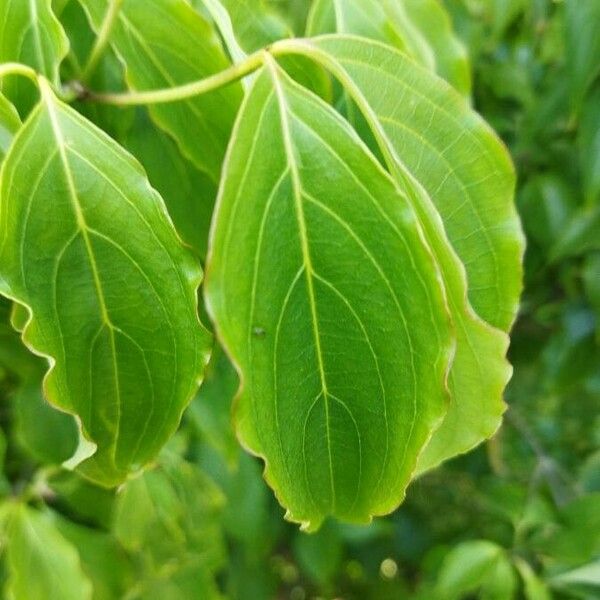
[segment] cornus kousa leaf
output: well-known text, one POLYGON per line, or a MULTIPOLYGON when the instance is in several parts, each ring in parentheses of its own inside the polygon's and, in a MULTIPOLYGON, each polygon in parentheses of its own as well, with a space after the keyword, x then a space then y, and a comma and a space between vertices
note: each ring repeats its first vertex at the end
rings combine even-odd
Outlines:
MULTIPOLYGON (((58 75, 60 63, 68 51, 68 41, 62 28, 52 11, 51 0, 0 0, 0 63, 11 62, 19 62, 30 66, 56 84, 60 81, 58 75)), ((6 77, 0 88, 22 111, 28 110, 34 101, 34 90, 31 83, 15 77, 6 77)))
MULTIPOLYGON (((209 23, 184 0, 123 0, 113 27, 110 42, 126 68, 126 79, 131 89, 146 90, 171 87, 200 79, 223 70, 228 62, 216 36, 209 23)), ((155 122, 175 139, 183 153, 198 167, 217 181, 226 147, 242 95, 241 85, 236 83, 203 95, 176 102, 151 106, 150 113, 155 122)), ((109 6, 109 0, 80 0, 95 30, 99 31, 109 6)))
POLYGON ((196 290, 201 278, 200 269, 177 237, 159 195, 151 189, 138 163, 114 142, 54 96, 45 80, 41 80, 42 99, 15 139, 0 173, 0 293, 21 303, 30 313, 22 337, 32 350, 48 358, 51 367, 45 379, 45 394, 54 405, 79 417, 84 436, 98 447, 96 452, 79 465, 83 474, 104 486, 116 485, 153 458, 178 425, 182 412, 196 388, 206 357, 209 337, 199 323, 196 308, 196 290))
POLYGON ((292 519, 313 530, 329 515, 356 522, 366 522, 374 515, 389 512, 401 501, 421 450, 447 410, 445 382, 454 343, 439 273, 406 196, 377 162, 350 126, 329 106, 291 80, 269 57, 244 103, 231 142, 212 231, 205 296, 222 341, 241 369, 242 387, 236 410, 237 431, 246 447, 265 458, 267 478, 292 519))
POLYGON ((513 179, 511 164, 502 145, 479 117, 443 82, 390 48, 358 38, 325 36, 311 41, 286 42, 285 47, 313 58, 328 68, 343 84, 369 124, 388 168, 398 183, 405 186, 441 272, 457 336, 457 348, 448 382, 452 403, 447 417, 419 461, 419 471, 425 470, 458 453, 467 451, 495 432, 505 408, 502 393, 512 371, 505 358, 508 342, 506 333, 493 327, 474 312, 467 299, 467 273, 469 297, 482 315, 508 328, 514 317, 521 283, 522 234, 512 201, 513 179), (477 285, 484 277, 486 288, 477 285))

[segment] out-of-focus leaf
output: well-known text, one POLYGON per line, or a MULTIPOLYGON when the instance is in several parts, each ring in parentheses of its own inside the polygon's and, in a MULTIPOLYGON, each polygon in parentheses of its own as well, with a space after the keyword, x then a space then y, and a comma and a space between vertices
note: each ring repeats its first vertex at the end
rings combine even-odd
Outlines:
POLYGON ((108 534, 75 523, 64 518, 56 519, 56 526, 59 531, 79 552, 82 569, 93 585, 93 600, 112 600, 126 597, 125 593, 132 581, 132 566, 122 547, 108 534))
POLYGON ((565 13, 567 57, 568 71, 571 82, 571 96, 574 108, 578 108, 589 86, 600 72, 600 37, 598 33, 598 25, 600 21, 600 3, 596 0, 565 0, 565 13))
POLYGON ((552 528, 536 537, 535 542, 532 546, 567 567, 577 567, 595 558, 600 551, 600 492, 594 492, 583 496, 569 503, 559 514, 558 527, 552 528))
MULTIPOLYGON (((59 22, 52 11, 51 0, 1 0, 0 5, 0 63, 13 61, 26 64, 45 76, 55 85, 59 85, 59 65, 68 51, 68 40, 59 22)), ((0 89, 16 106, 22 114, 27 113, 35 101, 36 93, 30 81, 26 81, 21 77, 11 76, 3 79, 0 89)))
POLYGON ((314 582, 321 586, 326 586, 332 582, 341 565, 343 553, 342 541, 336 527, 329 521, 316 533, 312 535, 307 535, 301 532, 296 533, 293 546, 294 553, 302 569, 314 582))
POLYGON ((516 587, 516 580, 514 572, 504 550, 496 544, 486 540, 479 540, 462 543, 456 546, 446 556, 439 575, 437 586, 437 597, 450 600, 461 598, 470 593, 480 592, 478 597, 485 599, 508 600, 513 597, 516 587))
POLYGON ((233 366, 222 349, 218 346, 214 351, 206 371, 204 382, 188 410, 186 415, 208 443, 220 452, 230 466, 234 466, 239 456, 239 445, 234 436, 232 418, 232 401, 239 384, 239 379, 233 366))
POLYGON ((75 472, 62 470, 52 476, 47 484, 56 496, 53 502, 62 512, 71 515, 77 522, 82 522, 108 530, 112 522, 112 517, 115 495, 115 491, 96 486, 84 479, 75 472))
POLYGON ((80 417, 85 437, 98 446, 98 451, 80 466, 87 476, 107 486, 116 485, 154 458, 178 425, 183 410, 195 392, 203 366, 207 362, 209 337, 198 321, 196 291, 202 272, 190 252, 183 248, 167 216, 162 199, 150 187, 139 164, 117 144, 53 95, 45 81, 41 81, 43 98, 8 153, 2 168, 0 218, 4 226, 0 246, 0 292, 26 306, 32 315, 22 337, 41 354, 52 358, 53 367, 45 381, 46 398, 62 409, 80 417), (44 152, 27 152, 34 147, 44 148, 44 152))
POLYGON ((178 563, 177 569, 185 567, 187 559, 210 571, 214 571, 220 567, 224 559, 224 547, 218 517, 223 501, 222 494, 211 480, 193 465, 171 455, 163 454, 158 467, 127 483, 118 495, 115 510, 114 534, 127 550, 136 554, 142 553, 148 557, 153 568, 143 576, 153 577, 158 576, 164 564, 173 561, 178 563))
POLYGON ((583 566, 550 578, 550 585, 554 588, 565 591, 574 593, 583 598, 593 598, 600 593, 600 559, 583 566))
POLYGON ((5 591, 7 600, 39 600, 43 598, 54 598, 64 600, 92 600, 92 584, 83 571, 77 550, 59 531, 50 514, 40 512, 24 505, 16 504, 10 507, 6 535, 4 542, 7 550, 9 578, 5 591))
POLYGON ((577 208, 577 201, 576 192, 571 185, 557 174, 552 173, 531 177, 520 192, 519 199, 520 213, 523 219, 526 231, 530 239, 535 241, 545 250, 550 249, 564 231, 565 226, 577 208))
POLYGON ((522 578, 524 587, 524 593, 526 600, 551 600, 550 592, 544 582, 537 575, 526 561, 516 556, 515 560, 515 564, 522 578))
MULTIPOLYGON (((227 68, 228 62, 217 38, 209 23, 184 0, 125 0, 119 12, 117 21, 111 35, 111 44, 126 68, 126 80, 131 89, 148 90, 170 87, 203 78, 227 68)), ((222 162, 234 119, 242 97, 241 85, 236 83, 200 96, 172 103, 151 106, 150 113, 154 121, 175 139, 184 155, 216 182, 218 181, 222 162)), ((108 0, 80 0, 90 18, 94 30, 98 31, 108 5, 108 0)))
POLYGON ((581 255, 587 252, 600 249, 600 203, 583 208, 577 212, 564 228, 562 234, 558 239, 550 254, 550 260, 557 261, 568 257, 581 255))
POLYGON ((600 252, 589 254, 586 258, 583 270, 583 277, 586 295, 589 302, 596 314, 597 324, 597 330, 600 337, 600 252))
POLYGON ((214 227, 204 295, 223 344, 242 371, 243 384, 236 424, 243 443, 267 460, 266 476, 293 520, 315 530, 328 514, 360 523, 392 509, 402 498, 420 450, 446 410, 443 385, 452 343, 436 267, 423 243, 409 204, 386 172, 375 161, 360 140, 334 110, 288 77, 273 61, 259 74, 240 114, 228 156, 214 227))
POLYGON ((43 396, 41 377, 34 377, 23 382, 12 399, 13 403, 15 433, 22 446, 34 457, 42 463, 59 464, 68 460, 75 453, 78 442, 78 434, 76 422, 71 415, 59 411, 48 403, 43 396))
POLYGON ((1 164, 10 147, 13 138, 15 134, 21 126, 21 120, 15 108, 4 95, 0 93, 0 164, 1 164))
POLYGON ((471 82, 469 65, 465 48, 452 31, 450 20, 442 4, 437 0, 405 0, 401 3, 390 0, 316 0, 312 7, 308 25, 308 34, 339 33, 358 35, 389 44, 407 53, 424 66, 436 72, 447 80, 460 92, 464 95, 470 94, 471 82))
MULTIPOLYGON (((578 135, 578 144, 583 181, 583 187, 587 205, 600 204, 600 85, 586 99, 583 105, 580 120, 578 135)), ((600 15, 597 22, 600 24, 600 15)))

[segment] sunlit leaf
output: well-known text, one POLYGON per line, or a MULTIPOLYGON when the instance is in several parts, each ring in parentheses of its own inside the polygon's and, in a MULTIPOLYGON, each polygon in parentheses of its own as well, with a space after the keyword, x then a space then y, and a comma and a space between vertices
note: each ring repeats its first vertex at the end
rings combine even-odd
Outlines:
POLYGON ((239 117, 227 160, 210 248, 206 298, 222 341, 244 374, 237 416, 238 432, 245 446, 266 458, 268 479, 293 520, 315 529, 327 515, 360 522, 393 509, 401 500, 415 466, 417 456, 446 409, 444 381, 452 346, 451 332, 437 270, 406 197, 337 113, 270 63, 258 77, 239 117))
MULTIPOLYGON (((55 85, 60 81, 58 76, 60 63, 68 51, 68 41, 62 28, 52 11, 51 0, 1 0, 0 5, 0 63, 9 62, 18 62, 31 66, 39 73, 45 76, 55 85)), ((0 85, 0 90, 24 113, 30 109, 35 99, 33 86, 30 82, 17 77, 6 77, 0 85)))
POLYGON ((0 92, 0 165, 9 149, 10 145, 15 134, 21 126, 21 121, 17 112, 13 105, 0 92))
POLYGON ((353 34, 383 42, 404 51, 424 66, 436 72, 447 80, 459 91, 466 96, 470 93, 471 81, 468 61, 465 48, 452 31, 450 20, 439 0, 405 0, 398 2, 391 0, 317 0, 312 6, 308 27, 308 35, 314 35, 329 33, 353 34))
POLYGON ((42 80, 42 100, 23 128, 4 163, 0 184, 0 292, 26 306, 32 316, 22 336, 28 345, 48 358, 52 367, 45 381, 46 396, 53 404, 79 417, 85 437, 98 446, 97 452, 80 466, 83 473, 106 486, 115 485, 153 459, 177 426, 182 412, 195 390, 208 353, 208 336, 197 319, 195 291, 202 274, 189 253, 181 247, 159 196, 150 188, 138 163, 106 136, 57 99, 42 80))
POLYGON ((309 42, 290 43, 288 47, 312 57, 330 69, 346 88, 371 127, 387 165, 399 185, 405 186, 441 272, 452 317, 456 327, 457 345, 448 383, 452 401, 448 415, 421 458, 418 470, 423 471, 458 453, 467 451, 494 433, 504 410, 502 394, 511 372, 505 358, 508 336, 482 320, 473 310, 467 300, 467 293, 480 315, 508 328, 515 315, 521 283, 522 235, 512 200, 514 180, 510 163, 501 144, 484 124, 448 86, 392 49, 356 38, 326 36, 309 42))

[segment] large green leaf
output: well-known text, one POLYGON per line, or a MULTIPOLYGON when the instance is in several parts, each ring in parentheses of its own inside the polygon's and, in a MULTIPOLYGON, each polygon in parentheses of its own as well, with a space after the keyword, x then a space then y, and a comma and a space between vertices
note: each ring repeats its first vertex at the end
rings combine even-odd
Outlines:
POLYGON ((328 514, 359 523, 391 510, 400 502, 415 467, 416 458, 446 410, 445 380, 453 343, 438 271, 406 198, 352 130, 332 108, 292 81, 269 59, 243 106, 230 147, 209 250, 206 299, 223 343, 240 368, 244 380, 237 415, 238 432, 244 444, 267 461, 266 476, 292 519, 309 529, 315 529, 328 514))
POLYGON ((383 42, 404 51, 424 66, 436 72, 449 81, 457 90, 466 95, 470 94, 471 82, 469 65, 465 48, 452 31, 450 20, 442 4, 437 0, 405 0, 398 2, 391 0, 318 0, 312 5, 308 28, 308 34, 312 36, 327 33, 354 34, 383 42))
MULTIPOLYGON (((52 11, 51 0, 0 0, 0 63, 13 61, 27 64, 55 84, 59 83, 59 64, 68 51, 68 41, 62 28, 52 11)), ((33 88, 30 82, 16 77, 6 77, 0 88, 22 111, 27 111, 34 101, 33 88)))
MULTIPOLYGON (((227 67, 228 62, 216 35, 206 20, 184 0, 124 0, 110 39, 114 49, 126 67, 126 80, 131 88, 139 90, 165 88, 204 78, 227 67)), ((176 140, 181 150, 195 165, 217 181, 230 132, 242 96, 241 85, 233 84, 204 95, 168 104, 151 106, 150 111, 153 120, 176 140)), ((79 0, 90 18, 93 28, 98 32, 108 5, 108 0, 79 0)))
POLYGON ((32 349, 48 358, 51 368, 45 380, 45 394, 53 404, 79 417, 85 437, 98 446, 97 452, 81 465, 82 473, 104 485, 115 485, 153 459, 177 426, 182 412, 195 390, 208 354, 208 335, 200 325, 196 311, 196 290, 202 274, 199 267, 177 237, 160 198, 150 187, 139 164, 103 133, 55 98, 46 82, 42 79, 42 99, 15 140, 0 174, 0 292, 25 306, 31 314, 22 336, 32 349))
POLYGON ((39 512, 24 505, 16 504, 4 509, 8 511, 5 542, 8 553, 8 582, 5 591, 7 600, 39 600, 43 598, 59 598, 63 600, 92 600, 92 585, 83 572, 77 551, 59 532, 49 514, 39 512))
POLYGON ((436 433, 419 462, 419 471, 423 471, 460 452, 465 452, 492 435, 499 426, 505 406, 501 395, 512 371, 505 358, 509 336, 484 321, 472 309, 467 299, 467 280, 461 258, 465 261, 471 299, 485 316, 495 316, 507 328, 515 315, 521 283, 522 234, 512 201, 513 177, 510 162, 501 144, 485 125, 446 84, 390 48, 358 38, 325 36, 310 42, 287 42, 285 47, 314 58, 332 71, 345 86, 371 127, 387 165, 399 185, 405 186, 440 269, 457 335, 456 353, 448 381, 452 404, 443 425, 436 433), (473 279, 487 285, 486 289, 473 285, 473 279))

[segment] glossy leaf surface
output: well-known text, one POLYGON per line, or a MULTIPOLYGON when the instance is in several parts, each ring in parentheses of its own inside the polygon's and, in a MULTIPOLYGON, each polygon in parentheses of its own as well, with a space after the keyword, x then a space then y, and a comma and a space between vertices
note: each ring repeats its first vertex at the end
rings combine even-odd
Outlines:
POLYGON ((178 425, 180 416, 195 390, 208 354, 208 335, 201 327, 196 312, 196 290, 202 273, 178 239, 159 196, 150 187, 138 163, 109 138, 53 96, 46 83, 42 82, 42 100, 22 129, 4 163, 0 183, 0 292, 25 306, 31 315, 22 336, 31 349, 49 358, 51 369, 45 378, 45 395, 57 406, 80 417, 85 437, 97 445, 97 452, 79 467, 87 476, 106 486, 116 485, 153 458, 178 425))
POLYGON ((246 446, 267 459, 266 477, 293 519, 310 529, 318 526, 327 515, 365 523, 371 515, 388 512, 401 501, 420 451, 446 411, 444 381, 454 343, 438 273, 406 197, 347 124, 330 107, 292 81, 269 59, 244 105, 234 133, 214 222, 205 297, 223 343, 240 367, 243 378, 237 413, 238 433, 246 446))

